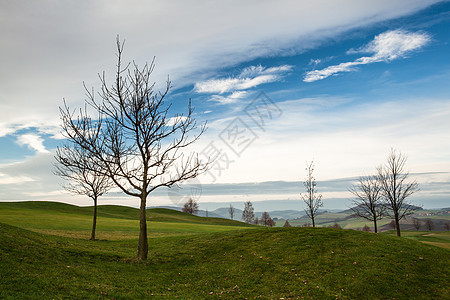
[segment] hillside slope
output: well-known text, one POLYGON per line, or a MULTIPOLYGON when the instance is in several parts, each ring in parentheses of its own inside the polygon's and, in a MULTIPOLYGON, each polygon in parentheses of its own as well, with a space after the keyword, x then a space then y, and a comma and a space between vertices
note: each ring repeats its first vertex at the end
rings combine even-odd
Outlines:
MULTIPOLYGON (((81 207, 55 202, 31 202, 0 203, 0 220, 4 223, 42 233, 79 238, 89 238, 92 224, 93 207, 81 207)), ((149 237, 156 237, 172 235, 180 235, 242 229, 256 226, 221 218, 203 218, 172 210, 160 208, 155 208, 147 210, 149 237)), ((139 210, 135 208, 110 205, 100 205, 98 209, 97 238, 110 240, 121 239, 130 239, 137 238, 139 233, 139 210)))
POLYGON ((448 299, 450 295, 448 289, 449 263, 450 251, 404 239, 355 231, 323 228, 266 228, 174 237, 153 238, 150 243, 150 258, 146 263, 139 263, 134 260, 136 241, 91 241, 39 234, 0 223, 0 298, 56 298, 123 299, 146 298, 152 296, 188 299, 230 297, 239 298, 304 298, 383 299, 387 298, 406 299, 448 299))

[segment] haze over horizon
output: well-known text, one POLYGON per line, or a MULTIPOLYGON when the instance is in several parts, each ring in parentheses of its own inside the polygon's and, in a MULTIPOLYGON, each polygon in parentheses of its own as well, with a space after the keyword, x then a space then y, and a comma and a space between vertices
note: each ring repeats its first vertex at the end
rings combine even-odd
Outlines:
MULTIPOLYGON (((125 4, 107 1, 62 3, 26 1, 1 2, 0 7, 1 22, 0 31, 5 41, 0 49, 4 61, 0 75, 0 201, 37 200, 61 201, 79 205, 92 205, 89 198, 70 195, 61 188, 61 180, 52 173, 55 149, 62 141, 58 108, 64 97, 71 107, 81 107, 85 98, 83 84, 99 89, 97 73, 104 71, 111 80, 116 61, 114 44, 117 33, 125 42, 124 57, 141 65, 157 56, 154 78, 160 88, 169 74, 174 86, 167 98, 174 103, 174 111, 184 111, 190 98, 199 122, 208 121, 208 131, 193 148, 202 155, 213 154, 220 158, 210 172, 189 183, 187 194, 200 193, 199 203, 242 203, 247 200, 258 201, 300 200, 306 161, 315 161, 319 193, 324 194, 324 208, 346 208, 350 196, 348 189, 357 177, 374 173, 377 166, 384 163, 391 147, 408 156, 406 168, 419 183, 421 190, 411 198, 414 204, 429 208, 448 207, 450 191, 450 67, 450 2, 429 0, 363 1, 340 0, 307 2, 297 1, 200 2, 145 3, 129 1, 125 4)), ((160 190, 149 197, 148 206, 178 204, 187 190, 160 190)), ((114 192, 100 199, 100 204, 138 205, 136 200, 114 192)))

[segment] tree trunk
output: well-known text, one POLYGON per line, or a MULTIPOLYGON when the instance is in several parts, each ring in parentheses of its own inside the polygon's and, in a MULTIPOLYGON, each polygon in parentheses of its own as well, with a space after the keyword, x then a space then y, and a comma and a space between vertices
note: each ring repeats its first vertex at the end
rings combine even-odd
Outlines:
POLYGON ((395 220, 397 235, 399 238, 401 235, 400 230, 400 226, 399 222, 398 215, 395 215, 395 220))
POLYGON ((148 252, 147 228, 146 217, 146 196, 147 196, 145 192, 143 192, 141 196, 140 213, 140 230, 138 246, 137 251, 137 259, 140 260, 147 260, 148 252))
POLYGON ((310 218, 312 219, 312 226, 315 227, 315 222, 314 217, 310 218))
POLYGON ((377 222, 375 218, 373 222, 374 222, 374 232, 377 233, 377 222))
POLYGON ((96 196, 93 198, 94 202, 94 207, 93 222, 92 231, 90 240, 95 240, 96 223, 97 217, 97 198, 96 196))

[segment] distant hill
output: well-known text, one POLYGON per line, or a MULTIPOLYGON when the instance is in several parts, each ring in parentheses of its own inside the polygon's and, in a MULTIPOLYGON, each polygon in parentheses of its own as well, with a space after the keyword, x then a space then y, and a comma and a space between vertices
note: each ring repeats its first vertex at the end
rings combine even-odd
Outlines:
MULTIPOLYGON (((414 211, 418 211, 423 210, 423 208, 419 206, 411 205, 411 209, 414 211)), ((354 211, 350 208, 342 211, 340 212, 344 213, 354 213, 354 211)), ((352 207, 355 208, 357 208, 357 206, 352 207)))

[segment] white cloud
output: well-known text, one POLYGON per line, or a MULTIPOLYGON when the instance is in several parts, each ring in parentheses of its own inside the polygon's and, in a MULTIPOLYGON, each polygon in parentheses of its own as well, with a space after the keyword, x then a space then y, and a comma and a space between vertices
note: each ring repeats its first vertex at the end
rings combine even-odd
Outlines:
POLYGON ((213 101, 217 102, 221 104, 229 104, 234 103, 241 99, 245 98, 247 96, 248 92, 244 91, 236 91, 227 96, 215 95, 212 96, 210 100, 213 101))
MULTIPOLYGON (((226 119, 213 121, 197 147, 199 152, 212 141, 218 149, 225 151, 231 161, 229 168, 222 171, 217 183, 256 182, 279 180, 291 181, 300 180, 303 176, 305 161, 315 160, 317 167, 317 177, 321 180, 356 176, 373 172, 378 165, 384 162, 391 146, 408 155, 408 167, 411 172, 446 172, 450 166, 450 162, 447 154, 450 150, 450 137, 447 129, 450 125, 450 105, 447 99, 406 99, 391 101, 383 100, 366 103, 352 103, 352 99, 332 97, 321 97, 277 102, 277 106, 283 111, 282 117, 267 121, 264 131, 242 112, 226 119), (258 138, 238 157, 218 137, 237 115, 257 134, 258 138)), ((204 181, 211 180, 211 176, 205 175, 204 181)))
POLYGON ((266 68, 260 65, 256 66, 251 66, 246 68, 236 77, 230 77, 222 79, 214 79, 201 82, 195 84, 195 91, 199 93, 217 93, 222 94, 226 92, 232 92, 232 91, 249 89, 265 83, 274 82, 279 80, 282 78, 282 74, 292 70, 293 66, 288 65, 266 68))
POLYGON ((344 72, 349 72, 357 70, 357 65, 362 65, 379 62, 389 62, 393 60, 406 57, 413 51, 420 49, 430 42, 431 39, 429 35, 425 33, 413 33, 401 30, 391 30, 378 35, 367 45, 358 50, 349 50, 347 53, 351 54, 356 53, 372 53, 372 56, 365 57, 361 57, 353 61, 331 66, 320 70, 314 70, 307 72, 304 78, 303 82, 312 82, 326 78, 344 72))
POLYGON ((186 116, 180 116, 176 117, 172 117, 167 120, 166 125, 167 126, 172 126, 184 121, 188 119, 187 118, 186 116))
POLYGON ((27 176, 10 176, 6 174, 2 173, 0 173, 0 185, 23 184, 22 183, 35 181, 35 180, 27 176))
POLYGON ((29 148, 34 150, 40 153, 47 153, 49 152, 45 147, 43 144, 43 139, 39 136, 35 134, 25 134, 18 136, 16 143, 22 146, 24 146, 24 145, 29 147, 29 148))

